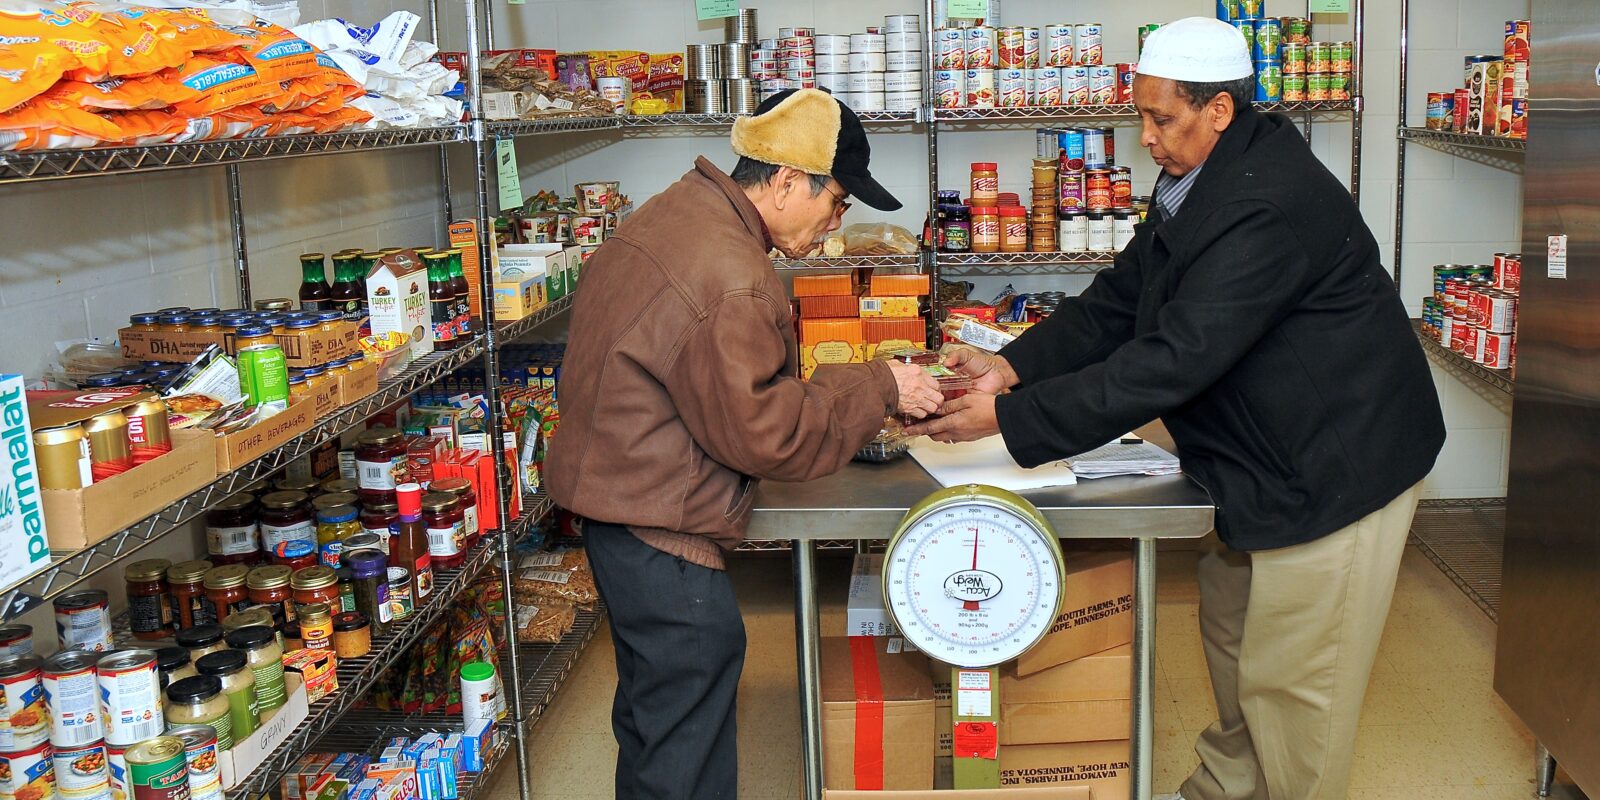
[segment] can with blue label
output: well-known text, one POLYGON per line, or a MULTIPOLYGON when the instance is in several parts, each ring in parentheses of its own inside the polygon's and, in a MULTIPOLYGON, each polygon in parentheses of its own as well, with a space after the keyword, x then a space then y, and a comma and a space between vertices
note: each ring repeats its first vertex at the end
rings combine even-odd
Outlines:
POLYGON ((1240 0, 1217 0, 1216 5, 1216 13, 1217 19, 1228 22, 1231 22, 1240 18, 1240 0))
POLYGON ((1255 26, 1253 21, 1239 20, 1234 20, 1231 24, 1239 30, 1245 41, 1246 51, 1253 54, 1255 45, 1255 26))
POLYGON ((1271 59, 1276 60, 1281 58, 1280 48, 1283 38, 1282 23, 1280 19, 1259 19, 1254 22, 1255 35, 1253 45, 1253 58, 1257 60, 1271 59))
POLYGON ((1283 77, 1281 62, 1274 60, 1256 60, 1256 85, 1254 101, 1259 102, 1277 103, 1282 101, 1283 77))
POLYGON ((1059 170, 1074 172, 1084 170, 1085 149, 1084 131, 1080 129, 1069 129, 1058 130, 1059 164, 1059 170))

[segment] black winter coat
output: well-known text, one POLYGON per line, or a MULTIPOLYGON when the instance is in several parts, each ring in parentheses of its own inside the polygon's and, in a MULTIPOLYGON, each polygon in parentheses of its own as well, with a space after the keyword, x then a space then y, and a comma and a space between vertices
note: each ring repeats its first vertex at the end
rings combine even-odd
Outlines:
POLYGON ((1168 220, 1153 209, 1131 242, 1085 292, 1001 351, 1023 381, 1018 389, 997 399, 997 418, 1007 447, 1019 464, 1032 466, 1087 451, 1155 418, 1162 418, 1178 446, 1184 470, 1210 491, 1217 506, 1217 531, 1230 548, 1247 551, 1286 547, 1320 538, 1377 511, 1429 473, 1444 442, 1443 420, 1429 368, 1372 237, 1348 191, 1316 158, 1289 118, 1245 108, 1225 130, 1178 213, 1168 220))

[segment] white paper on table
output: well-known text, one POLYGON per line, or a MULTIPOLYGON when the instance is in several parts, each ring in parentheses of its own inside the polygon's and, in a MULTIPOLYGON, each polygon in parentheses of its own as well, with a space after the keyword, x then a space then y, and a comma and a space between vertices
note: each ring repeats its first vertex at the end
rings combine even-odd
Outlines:
POLYGON ((974 483, 992 486, 1011 491, 1071 485, 1077 483, 1073 472, 1061 462, 1054 462, 1031 469, 1021 467, 1011 457, 1001 436, 993 436, 979 441, 953 444, 938 443, 926 438, 920 438, 910 446, 909 452, 925 470, 944 487, 974 483))

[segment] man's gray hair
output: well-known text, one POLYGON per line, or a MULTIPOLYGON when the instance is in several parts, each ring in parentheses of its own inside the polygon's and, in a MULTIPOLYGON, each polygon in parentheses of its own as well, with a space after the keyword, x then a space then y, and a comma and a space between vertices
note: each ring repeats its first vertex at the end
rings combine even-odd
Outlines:
MULTIPOLYGON (((770 184, 780 167, 747 157, 741 156, 729 177, 738 185, 747 189, 770 184)), ((831 176, 808 174, 811 186, 811 196, 815 197, 825 190, 831 176)))
POLYGON ((1219 94, 1227 94, 1232 97, 1236 110, 1251 105, 1255 91, 1255 76, 1250 76, 1234 80, 1218 82, 1203 82, 1177 81, 1178 89, 1192 107, 1198 109, 1202 108, 1219 94))

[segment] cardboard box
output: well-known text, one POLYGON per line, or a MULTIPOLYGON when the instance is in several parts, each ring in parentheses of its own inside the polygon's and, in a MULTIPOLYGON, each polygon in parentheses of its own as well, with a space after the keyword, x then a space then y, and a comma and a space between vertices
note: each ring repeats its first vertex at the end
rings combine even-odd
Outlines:
POLYGON ((531 315, 544 306, 545 288, 545 277, 542 272, 526 275, 520 282, 495 283, 493 287, 495 316, 497 321, 512 321, 531 315))
POLYGON ((859 315, 864 318, 915 318, 919 316, 919 298, 912 296, 890 296, 868 295, 860 298, 859 307, 859 315))
POLYGON ((871 318, 863 320, 863 329, 865 341, 865 359, 870 360, 875 358, 878 351, 884 348, 909 347, 920 347, 925 345, 927 340, 926 320, 920 318, 871 318))
POLYGON ((1015 790, 1008 787, 1075 786, 1089 789, 1095 798, 1121 798, 1130 796, 1131 775, 1129 739, 1108 741, 1004 746, 1000 748, 1001 781, 1009 793, 1015 790))
POLYGON ((215 474, 224 474, 235 470, 278 447, 295 437, 310 430, 316 424, 315 405, 310 398, 294 402, 284 411, 260 423, 224 436, 215 436, 215 474))
POLYGON ((568 245, 554 243, 550 244, 507 244, 498 249, 498 261, 493 274, 494 283, 516 283, 535 273, 547 276, 563 276, 578 250, 568 245))
POLYGON ((936 758, 948 758, 953 756, 952 668, 947 664, 929 658, 930 674, 934 689, 935 709, 935 750, 936 758))
POLYGON ((434 340, 428 293, 427 265, 411 251, 407 250, 380 258, 367 276, 368 307, 372 335, 379 336, 395 331, 409 335, 412 359, 432 353, 434 340))
POLYGON ((306 394, 305 401, 312 403, 312 414, 314 420, 319 420, 337 412, 341 405, 341 381, 339 375, 325 377, 320 385, 306 394))
POLYGON ((308 704, 306 690, 297 674, 285 673, 287 697, 284 705, 270 712, 263 712, 260 727, 248 737, 235 741, 232 749, 217 753, 224 790, 232 789, 246 778, 270 756, 308 715, 308 704))
POLYGON ((799 315, 803 318, 847 318, 859 316, 859 297, 861 290, 859 286, 856 293, 851 295, 829 295, 801 296, 796 298, 799 308, 799 315))
POLYGON ((339 377, 341 405, 349 405, 376 392, 379 386, 379 365, 373 362, 363 361, 356 370, 343 372, 339 377))
POLYGON ((50 547, 61 550, 82 548, 100 541, 141 519, 156 513, 214 480, 216 476, 214 436, 208 431, 172 430, 173 450, 151 461, 82 489, 46 489, 41 491, 50 547))
POLYGON ((1066 558, 1066 583, 1063 610, 1049 632, 1037 645, 1017 659, 1016 674, 1025 675, 1132 642, 1132 577, 1133 567, 1131 555, 1123 552, 1070 553, 1066 558))
POLYGON ((949 791, 934 790, 916 791, 855 791, 825 790, 823 794, 824 800, 1096 800, 1100 795, 1092 795, 1088 786, 1067 786, 1047 787, 1008 788, 985 790, 967 790, 956 794, 949 791))
POLYGON ((922 274, 873 274, 870 284, 870 294, 881 296, 925 296, 929 294, 930 276, 922 274))
POLYGON ((793 281, 793 294, 797 297, 834 295, 839 296, 849 296, 854 294, 853 280, 849 274, 839 274, 835 275, 806 275, 796 276, 793 281))
POLYGON ((470 316, 475 320, 482 320, 483 300, 481 292, 481 277, 482 269, 476 220, 468 219, 454 221, 449 224, 447 232, 451 248, 462 250, 462 267, 469 289, 469 306, 470 316))
POLYGON ((1001 715, 999 730, 1001 746, 1100 741, 1124 739, 1131 737, 1131 645, 1124 645, 1025 676, 1018 676, 1012 663, 1003 666, 1000 683, 1001 715))
POLYGON ((861 319, 822 319, 810 320, 802 319, 800 326, 801 378, 809 378, 819 365, 827 364, 865 363, 865 346, 861 319))
POLYGON ((0 449, 0 503, 0 585, 13 586, 48 565, 50 561, 50 538, 32 435, 23 375, 0 375, 0 438, 5 446, 0 449))
MULTIPOLYGON (((236 349, 231 332, 188 332, 148 331, 124 328, 118 332, 123 357, 135 360, 190 361, 213 345, 231 353, 236 349)), ((359 325, 347 322, 332 324, 330 331, 314 330, 275 335, 275 340, 283 350, 287 366, 297 368, 321 365, 359 351, 359 325)))
POLYGON ((821 641, 821 670, 822 728, 826 782, 829 789, 854 789, 863 785, 892 790, 932 789, 933 774, 933 691, 924 656, 916 653, 887 653, 887 639, 863 637, 823 637, 821 641), (881 741, 856 741, 859 730, 875 726, 870 717, 858 720, 859 714, 881 714, 881 741))
POLYGON ((898 631, 885 606, 882 588, 882 578, 883 554, 857 553, 854 558, 848 593, 846 631, 846 636, 898 636, 898 631))

